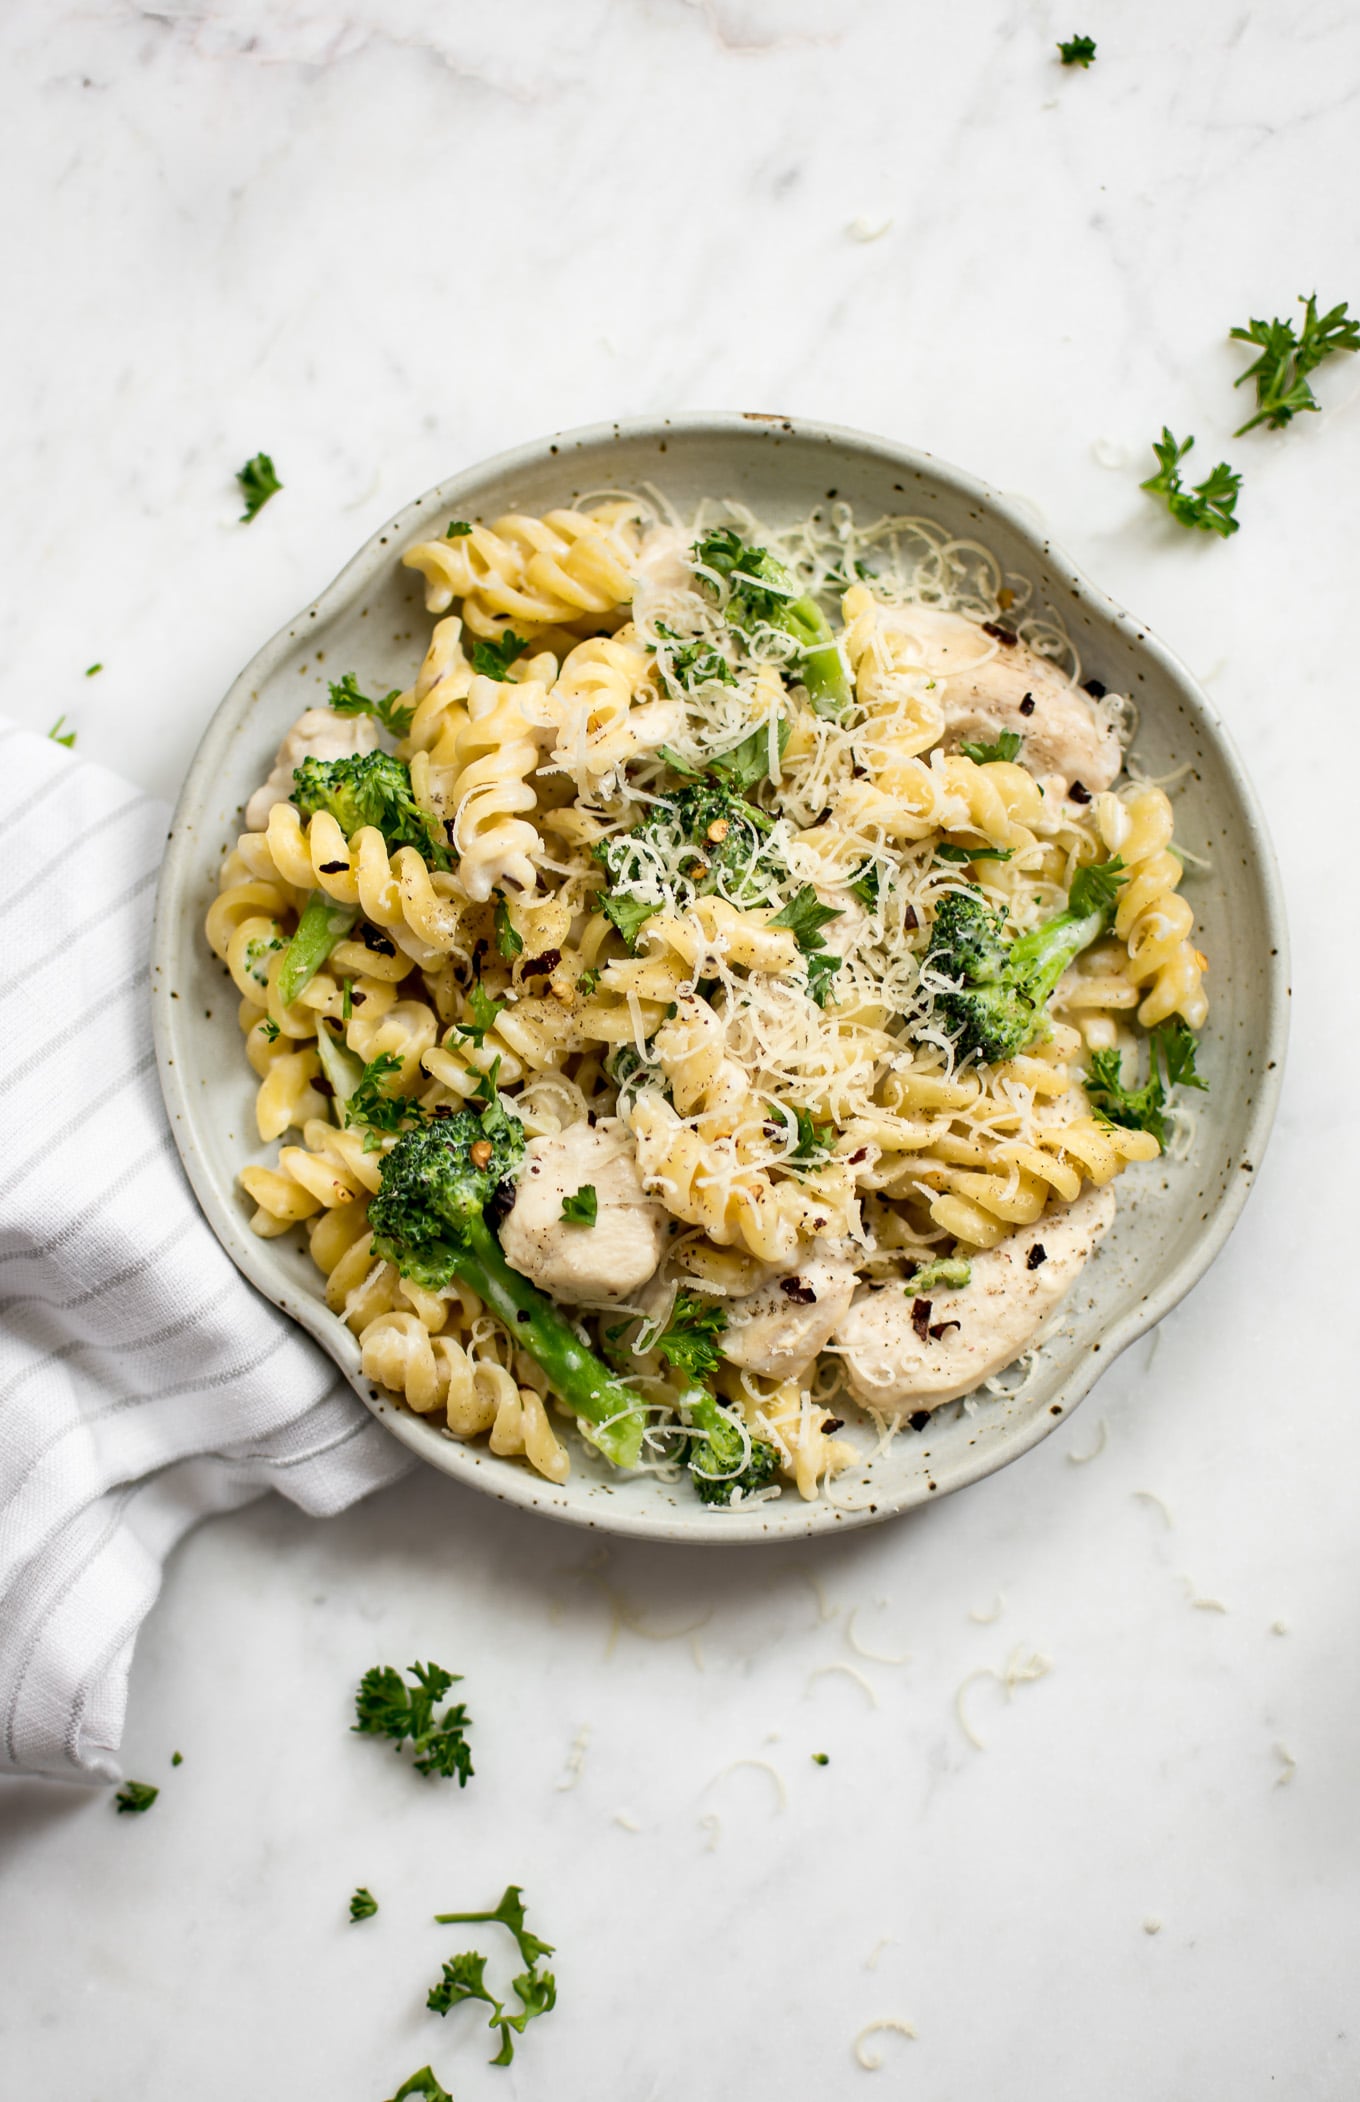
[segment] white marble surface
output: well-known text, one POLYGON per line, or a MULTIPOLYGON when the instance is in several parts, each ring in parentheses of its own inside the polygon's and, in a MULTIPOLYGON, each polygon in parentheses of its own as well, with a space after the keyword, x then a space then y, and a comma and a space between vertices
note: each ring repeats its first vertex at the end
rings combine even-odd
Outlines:
POLYGON ((133 2102, 304 2094, 377 2102, 429 2057, 456 2095, 683 2102, 695 2096, 1265 2100, 1357 2093, 1355 1378, 1341 1304, 1354 1295, 1356 1124, 1339 1082, 1360 1028, 1348 957, 1349 802, 1331 787, 1353 745, 1354 492, 1360 477, 1360 360, 1322 372, 1323 415, 1233 443, 1231 324, 1308 292, 1360 301, 1353 204, 1359 170, 1360 17, 1338 5, 970 6, 899 0, 355 0, 11 1, 0 23, 6 493, 0 540, 5 708, 42 728, 66 710, 87 750, 170 796, 210 710, 240 664, 402 500, 466 461, 554 426, 676 406, 777 408, 883 430, 1023 492, 1087 569, 1188 657, 1233 723, 1273 823, 1294 917, 1299 1012, 1281 1122, 1244 1225, 1194 1298, 1110 1372, 1075 1421, 1014 1469, 925 1514, 812 1552, 618 1550, 597 1566, 582 1539, 420 1475, 328 1526, 264 1505, 199 1532, 174 1563, 134 1668, 126 1765, 164 1790, 146 1819, 116 1819, 107 1797, 21 1783, 5 1791, 4 2090, 133 2102), (498 2072, 467 2009, 439 2024, 422 1995, 461 1937, 427 1915, 487 1901, 514 1878, 557 1948, 561 2006, 498 2072), (366 1665, 422 1655, 464 1671, 479 1773, 462 1796, 346 1733, 348 1695, 366 1665), (1136 488, 1164 419, 1244 469, 1243 532, 1229 545, 1176 535, 1136 488), (264 446, 287 488, 248 531, 237 527, 233 469, 264 446), (855 2033, 880 2015, 910 2020, 873 2076, 852 2060, 855 2033), (1052 1660, 1040 1681, 972 1684, 961 1729, 955 1690, 1021 1651, 1052 1660), (1061 72, 1053 43, 1078 27, 1100 40, 1090 74, 1061 72), (347 1893, 363 1881, 383 1902, 373 1923, 346 1924, 347 1893), (592 1732, 578 1785, 561 1788, 581 1729, 592 1732))

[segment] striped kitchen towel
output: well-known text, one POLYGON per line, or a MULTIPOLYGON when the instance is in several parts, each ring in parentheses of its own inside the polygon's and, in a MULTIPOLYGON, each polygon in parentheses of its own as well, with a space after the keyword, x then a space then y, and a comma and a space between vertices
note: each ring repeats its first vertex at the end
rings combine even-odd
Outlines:
POLYGON ((205 1222, 180 1167, 158 1087, 150 1032, 148 952, 154 888, 167 830, 167 811, 110 773, 50 741, 0 722, 0 755, 10 783, 0 853, 0 1467, 0 1769, 94 1782, 116 1778, 132 1649, 172 1548, 199 1518, 237 1507, 273 1488, 314 1515, 332 1514, 405 1472, 410 1458, 371 1418, 322 1353, 239 1274, 205 1222))

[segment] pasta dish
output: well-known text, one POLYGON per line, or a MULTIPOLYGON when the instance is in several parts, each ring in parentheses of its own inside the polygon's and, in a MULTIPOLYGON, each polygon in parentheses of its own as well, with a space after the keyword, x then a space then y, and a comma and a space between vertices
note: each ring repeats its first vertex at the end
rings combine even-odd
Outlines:
POLYGON ((291 727, 223 868, 206 935, 236 984, 261 1142, 279 1152, 240 1174, 259 1235, 305 1231, 331 1309, 357 1336, 365 1377, 457 1439, 479 1439, 560 1484, 578 1436, 615 1466, 673 1478, 720 1512, 795 1488, 811 1499, 874 1446, 1021 1373, 1113 1218, 1119 1173, 1186 1144, 1206 995, 1167 792, 1128 764, 1132 706, 1083 674, 1067 637, 984 547, 911 517, 860 522, 834 499, 786 531, 717 500, 682 522, 659 497, 609 493, 545 515, 457 521, 401 557, 422 579, 434 630, 412 686, 372 696, 348 673, 291 727))

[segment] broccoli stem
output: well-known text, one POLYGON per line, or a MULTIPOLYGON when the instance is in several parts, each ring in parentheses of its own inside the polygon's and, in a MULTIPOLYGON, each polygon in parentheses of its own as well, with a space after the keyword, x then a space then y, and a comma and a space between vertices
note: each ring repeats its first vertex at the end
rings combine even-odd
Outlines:
POLYGON ((1063 974, 1078 954, 1095 942, 1105 930, 1109 917, 1108 906, 1085 914, 1064 911, 1015 942, 1009 956, 1007 974, 1037 1010, 1042 1010, 1063 974))
POLYGON ((311 981, 338 942, 349 932, 358 916, 358 909, 339 905, 324 892, 317 890, 312 893, 282 960, 276 985, 282 1004, 291 1005, 311 981))
POLYGON ((592 1441, 613 1464, 633 1468, 640 1458, 645 1421, 635 1391, 618 1380, 579 1339, 552 1301, 509 1265, 495 1237, 483 1218, 477 1217, 467 1227, 468 1248, 455 1253, 453 1267, 504 1323, 517 1344, 539 1365, 577 1420, 595 1427, 592 1441))
POLYGON ((786 605, 782 623, 803 645, 802 677, 814 710, 817 714, 832 715, 839 713, 850 700, 848 680, 835 638, 826 615, 810 596, 804 596, 786 605))

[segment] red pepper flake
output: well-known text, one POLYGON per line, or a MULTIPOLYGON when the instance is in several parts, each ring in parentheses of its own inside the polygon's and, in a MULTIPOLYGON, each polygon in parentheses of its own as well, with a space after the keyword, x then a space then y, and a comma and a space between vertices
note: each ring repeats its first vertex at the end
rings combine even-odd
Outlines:
POLYGON ((844 1419, 829 1417, 824 1420, 821 1428, 824 1435, 830 1436, 837 1432, 844 1427, 844 1419))
POLYGON ((920 1410, 912 1413, 908 1419, 911 1429, 919 1433, 927 1426, 930 1420, 930 1411, 920 1410))
POLYGON ((319 865, 318 873, 329 874, 347 873, 350 864, 342 860, 337 860, 319 865))
POLYGON ((521 977, 526 979, 531 976, 550 975, 557 967, 561 960, 561 948, 553 948, 526 962, 521 966, 521 977))
POLYGON ((869 1147, 864 1147, 859 1149, 848 1158, 848 1164, 853 1165, 857 1165, 863 1161, 868 1157, 869 1151, 869 1147))
POLYGON ((913 1328, 919 1339, 923 1342, 927 1340, 929 1332, 932 1303, 929 1299, 918 1297, 913 1300, 911 1319, 913 1328))
POLYGON ((1036 1243, 1030 1249, 1026 1258, 1026 1269, 1033 1272, 1047 1261, 1046 1251, 1042 1243, 1036 1243))
POLYGON ((350 997, 352 1006, 362 1006, 366 1001, 367 997, 366 993, 358 989, 352 989, 350 997))
POLYGON ((1080 780, 1074 780, 1071 784, 1069 791, 1069 799, 1079 804, 1086 805, 1092 801, 1091 793, 1080 780))
POLYGON ((929 1329, 930 1338, 941 1341, 950 1329, 961 1329, 961 1322, 955 1318, 931 1325, 929 1329))
POLYGON ((799 1305, 815 1304, 817 1296, 815 1290, 797 1275, 779 1279, 779 1288, 792 1303, 799 1305))
POLYGON ((1034 694, 1027 691, 1020 703, 1018 712, 1022 715, 1028 717, 1034 713, 1036 704, 1034 694))
POLYGON ((395 957, 396 953, 395 944, 385 932, 365 920, 360 929, 360 937, 365 947, 372 953, 395 957))
POLYGON ((910 931, 919 927, 921 923, 919 916, 914 906, 908 905, 904 911, 903 920, 904 930, 910 931))
POLYGON ((1007 647, 1015 646, 1019 639, 1016 633, 989 621, 983 621, 982 626, 982 631, 997 640, 1002 646, 1007 647))
POLYGON ((1094 699, 1098 700, 1105 697, 1108 690, 1105 684, 1097 678, 1091 678, 1084 682, 1084 690, 1094 699))
POLYGON ((469 1149, 469 1159, 474 1168, 483 1169, 489 1165, 494 1151, 491 1140, 482 1139, 473 1142, 469 1149))

